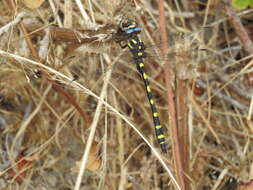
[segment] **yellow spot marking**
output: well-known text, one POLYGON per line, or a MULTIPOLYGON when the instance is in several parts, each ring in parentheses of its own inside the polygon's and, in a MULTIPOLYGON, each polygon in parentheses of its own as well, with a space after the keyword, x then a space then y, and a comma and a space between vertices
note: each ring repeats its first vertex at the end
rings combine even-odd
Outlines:
POLYGON ((138 56, 142 56, 143 54, 144 53, 140 52, 139 51, 138 56))
POLYGON ((130 41, 133 42, 135 44, 137 44, 137 41, 133 39, 130 41))
POLYGON ((133 49, 133 48, 130 43, 129 41, 128 43, 128 47, 131 49, 133 49))
POLYGON ((143 73, 143 78, 146 79, 147 79, 147 77, 146 73, 143 73))
POLYGON ((138 46, 139 49, 142 49, 142 46, 138 46))
POLYGON ((161 129, 163 127, 160 125, 155 126, 156 129, 161 129))
POLYGON ((154 112, 153 115, 154 117, 158 117, 159 114, 156 112, 154 112))
POLYGON ((154 103, 153 99, 150 99, 150 104, 154 104, 154 103))
POLYGON ((165 142, 163 141, 158 144, 165 144, 165 142))
POLYGON ((161 135, 157 136, 158 139, 160 139, 164 138, 164 135, 161 135))
POLYGON ((146 87, 148 92, 151 92, 151 90, 149 86, 146 87))
POLYGON ((139 63, 140 68, 141 67, 144 67, 144 63, 139 63))

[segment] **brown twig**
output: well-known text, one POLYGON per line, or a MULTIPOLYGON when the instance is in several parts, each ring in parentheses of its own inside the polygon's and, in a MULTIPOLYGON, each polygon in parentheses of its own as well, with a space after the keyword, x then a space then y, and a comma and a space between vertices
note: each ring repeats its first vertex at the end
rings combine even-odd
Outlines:
MULTIPOLYGON (((188 176, 189 174, 189 167, 190 163, 189 156, 189 139, 188 118, 188 82, 187 80, 183 80, 178 77, 176 77, 176 89, 175 87, 176 93, 177 117, 178 119, 177 121, 179 144, 180 145, 182 162, 183 170, 185 175, 183 176, 188 176)), ((190 186, 189 181, 187 177, 184 177, 184 184, 185 182, 186 189, 190 189, 190 186)))
MULTIPOLYGON (((172 77, 171 76, 172 70, 171 63, 167 60, 164 68, 166 85, 167 91, 168 89, 167 95, 168 107, 169 115, 171 116, 171 120, 170 124, 172 133, 173 146, 173 150, 175 158, 175 163, 177 178, 178 183, 182 190, 186 190, 184 179, 184 173, 182 164, 182 160, 180 152, 180 148, 178 136, 178 132, 176 115, 176 111, 174 99, 174 95, 173 90, 171 85, 172 81, 172 77)), ((164 12, 164 2, 163 0, 159 0, 159 28, 161 33, 162 47, 162 52, 163 56, 167 55, 168 49, 168 41, 166 29, 166 22, 164 12)))

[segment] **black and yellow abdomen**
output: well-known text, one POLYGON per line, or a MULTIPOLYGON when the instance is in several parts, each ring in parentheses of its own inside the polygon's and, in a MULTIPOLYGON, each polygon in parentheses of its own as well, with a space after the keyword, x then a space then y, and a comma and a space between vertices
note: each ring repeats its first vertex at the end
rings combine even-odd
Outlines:
POLYGON ((149 83, 148 77, 144 69, 144 59, 146 56, 145 47, 143 42, 138 38, 138 34, 142 31, 141 30, 140 28, 135 25, 137 24, 131 23, 125 24, 123 23, 120 27, 118 33, 120 33, 121 38, 115 39, 114 40, 118 43, 119 43, 122 48, 128 47, 130 50, 133 56, 134 61, 136 65, 137 69, 142 76, 146 90, 152 113, 155 131, 157 140, 160 145, 162 152, 165 153, 167 152, 167 148, 165 142, 165 137, 163 131, 162 125, 160 123, 159 115, 155 104, 149 83), (122 45, 122 41, 127 43, 127 45, 122 45))

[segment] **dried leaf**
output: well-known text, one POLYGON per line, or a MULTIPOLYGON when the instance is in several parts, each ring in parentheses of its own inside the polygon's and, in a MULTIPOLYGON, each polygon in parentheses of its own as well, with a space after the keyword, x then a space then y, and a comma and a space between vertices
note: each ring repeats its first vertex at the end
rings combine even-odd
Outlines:
POLYGON ((94 171, 98 169, 99 169, 99 168, 101 165, 101 159, 98 153, 99 153, 99 146, 97 142, 93 142, 90 152, 87 165, 86 169, 91 170, 89 171, 94 171))
MULTIPOLYGON (((97 142, 93 142, 93 144, 91 148, 90 153, 88 158, 88 162, 86 168, 87 169, 91 171, 94 171, 99 169, 101 165, 101 161, 102 162, 100 157, 98 153, 99 153, 99 144, 98 146, 97 142)), ((81 163, 81 161, 77 161, 75 167, 71 169, 72 174, 73 173, 77 173, 79 170, 81 163)))
POLYGON ((32 161, 27 160, 21 155, 19 155, 17 159, 18 164, 17 165, 16 170, 12 169, 11 168, 8 172, 8 177, 12 179, 14 178, 18 183, 22 183, 26 176, 26 170, 27 172, 26 168, 30 166, 32 163, 32 161))
POLYGON ((41 6, 41 4, 46 0, 23 0, 24 5, 29 8, 31 9, 35 9, 41 6))

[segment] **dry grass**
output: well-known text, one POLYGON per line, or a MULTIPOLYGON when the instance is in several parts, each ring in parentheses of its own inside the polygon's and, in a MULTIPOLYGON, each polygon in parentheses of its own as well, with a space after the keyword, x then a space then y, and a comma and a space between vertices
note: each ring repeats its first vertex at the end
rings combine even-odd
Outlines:
MULTIPOLYGON (((177 183, 184 189, 202 190, 235 189, 248 190, 252 185, 252 107, 252 64, 249 45, 234 30, 236 23, 228 23, 227 15, 230 9, 224 9, 224 4, 218 1, 194 1, 190 4, 183 0, 164 5, 165 9, 166 25, 159 26, 158 16, 161 14, 155 1, 107 1, 92 0, 82 4, 84 9, 73 1, 46 1, 36 9, 30 9, 20 1, 15 5, 12 0, 7 0, 0 4, 0 109, 1 158, 0 163, 1 168, 0 189, 58 189, 62 190, 73 189, 143 190, 154 189, 177 189, 177 183), (137 71, 129 53, 121 48, 112 39, 112 35, 117 29, 117 24, 122 16, 137 20, 143 30, 141 37, 148 48, 147 52, 154 55, 146 58, 146 70, 150 77, 151 85, 165 131, 169 154, 160 155, 154 132, 153 123, 142 80, 137 71), (164 70, 165 64, 169 60, 173 67, 170 74, 175 106, 177 131, 171 130, 171 109, 168 105, 167 85, 164 78, 169 76, 164 70), (159 27, 166 27, 170 44, 170 51, 166 57, 162 57, 159 52, 161 45, 159 27), (184 173, 176 174, 176 154, 178 154, 184 173), (175 151, 176 145, 180 152, 175 151)), ((252 11, 248 9, 240 14, 245 24, 238 29, 245 31, 252 28, 250 21, 252 11)))

